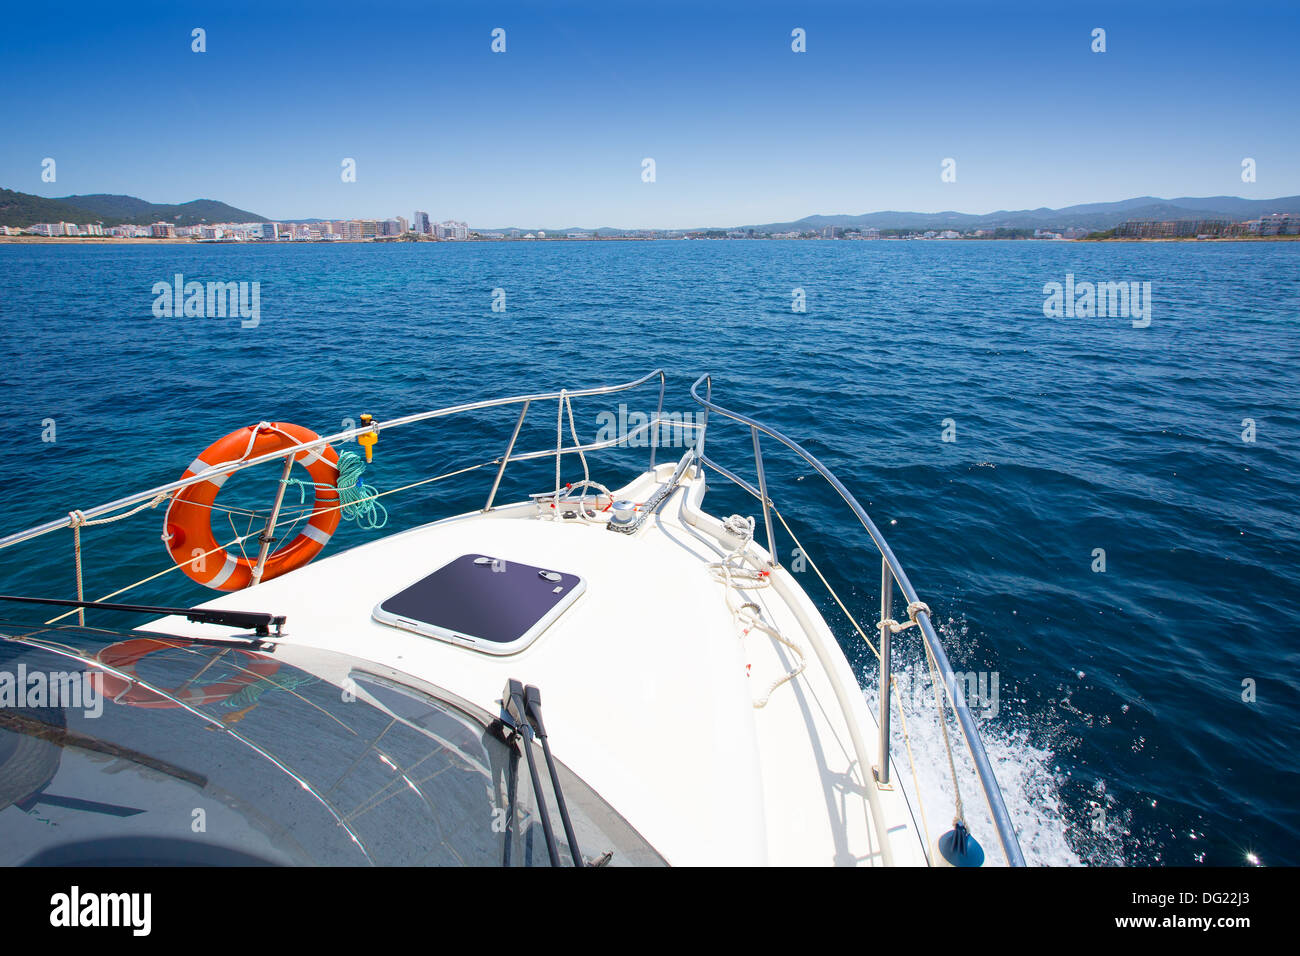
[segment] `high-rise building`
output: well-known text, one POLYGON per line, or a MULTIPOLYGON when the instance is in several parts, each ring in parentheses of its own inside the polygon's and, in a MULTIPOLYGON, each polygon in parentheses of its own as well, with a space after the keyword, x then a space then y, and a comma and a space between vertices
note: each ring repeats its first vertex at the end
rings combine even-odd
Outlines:
POLYGON ((414 213, 412 228, 417 234, 426 235, 431 234, 431 228, 430 219, 428 213, 424 211, 416 210, 414 213))

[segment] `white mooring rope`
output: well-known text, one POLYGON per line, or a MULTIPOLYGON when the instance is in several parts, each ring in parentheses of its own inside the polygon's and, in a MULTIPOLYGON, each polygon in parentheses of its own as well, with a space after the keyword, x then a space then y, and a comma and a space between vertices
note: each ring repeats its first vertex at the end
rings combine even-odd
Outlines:
MULTIPOLYGON (((161 494, 130 510, 116 515, 93 520, 87 519, 82 511, 75 509, 69 512, 69 525, 73 531, 74 541, 74 556, 77 596, 79 602, 84 601, 81 534, 81 527, 113 523, 131 516, 147 508, 154 508, 170 496, 161 494)), ((84 607, 76 610, 79 626, 85 626, 84 607)))
POLYGON ((739 544, 721 561, 708 564, 708 568, 713 578, 725 586, 725 598, 729 609, 742 627, 742 638, 754 630, 759 630, 791 650, 798 659, 796 666, 786 674, 772 682, 765 693, 754 701, 753 705, 756 710, 765 707, 774 691, 803 672, 807 665, 803 649, 783 635, 779 629, 763 620, 761 608, 754 602, 740 602, 737 592, 771 587, 770 570, 759 567, 748 548, 754 534, 755 518, 732 514, 723 522, 725 530, 740 539, 739 544))

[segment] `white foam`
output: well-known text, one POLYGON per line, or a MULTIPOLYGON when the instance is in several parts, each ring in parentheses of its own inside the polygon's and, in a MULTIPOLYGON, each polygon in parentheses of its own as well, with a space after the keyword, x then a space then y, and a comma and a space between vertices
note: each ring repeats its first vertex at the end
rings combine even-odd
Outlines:
MULTIPOLYGON (((1009 693, 1015 688, 999 686, 996 709, 969 702, 1028 865, 1068 866, 1096 863, 1123 864, 1118 849, 1125 822, 1108 810, 1097 832, 1080 833, 1070 823, 1060 796, 1065 777, 1055 768, 1049 728, 1036 733, 1009 693)), ((915 783, 896 703, 891 708, 891 752, 896 768, 895 784, 903 788, 919 824, 917 783, 931 843, 951 827, 955 809, 953 785, 927 667, 914 640, 907 640, 894 656, 894 671, 906 719, 907 734, 916 766, 915 783)), ((951 709, 945 707, 966 824, 985 851, 990 864, 1006 862, 972 762, 951 709)), ((952 651, 967 636, 965 624, 949 621, 938 628, 946 650, 952 651)), ((878 698, 874 681, 864 692, 874 712, 878 714, 878 698)), ((1089 818, 1087 809, 1076 815, 1089 818)))

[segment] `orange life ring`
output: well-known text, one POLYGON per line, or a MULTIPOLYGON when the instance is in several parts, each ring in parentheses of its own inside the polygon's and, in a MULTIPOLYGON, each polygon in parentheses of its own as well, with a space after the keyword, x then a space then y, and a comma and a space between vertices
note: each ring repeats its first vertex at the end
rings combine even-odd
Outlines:
MULTIPOLYGON (((233 591, 249 586, 256 559, 234 554, 219 546, 211 526, 212 506, 228 472, 176 491, 165 515, 163 539, 173 560, 192 580, 218 590, 233 591)), ((269 580, 310 562, 325 546, 340 521, 338 482, 338 453, 328 445, 299 452, 293 460, 305 466, 316 486, 312 515, 290 544, 267 557, 261 580, 269 580)), ((224 463, 252 458, 320 438, 314 431, 290 423, 266 422, 236 430, 206 448, 181 476, 185 479, 224 463)))
MULTIPOLYGON (((281 667, 278 661, 243 649, 233 648, 234 652, 249 658, 243 672, 227 680, 212 684, 162 688, 169 697, 107 671, 100 672, 100 693, 116 702, 136 707, 158 709, 179 707, 182 703, 197 706, 224 701, 245 688, 275 673, 281 667)), ((125 640, 107 647, 97 654, 96 659, 107 666, 136 677, 135 666, 144 656, 159 650, 188 647, 188 643, 145 638, 125 640)))

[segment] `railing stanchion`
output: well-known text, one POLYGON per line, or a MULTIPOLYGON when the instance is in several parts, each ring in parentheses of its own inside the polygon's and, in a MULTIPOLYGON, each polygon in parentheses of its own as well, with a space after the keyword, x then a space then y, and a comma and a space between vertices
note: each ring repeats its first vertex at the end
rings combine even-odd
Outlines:
MULTIPOLYGON (((891 681, 891 648, 892 628, 887 625, 880 628, 880 682, 879 699, 880 705, 879 728, 879 765, 875 768, 875 775, 878 785, 885 788, 890 782, 890 705, 891 681)), ((891 621, 893 576, 888 561, 882 557, 881 576, 880 622, 891 621)))
POLYGON ((486 502, 482 512, 490 511, 500 483, 526 416, 530 404, 530 400, 525 400, 506 450, 499 467, 486 502))
POLYGON ((650 470, 654 471, 656 460, 656 455, 662 429, 661 423, 666 382, 666 378, 661 371, 661 377, 658 404, 651 437, 650 470))
POLYGON ((289 477, 294 460, 294 453, 288 453, 285 458, 281 479, 278 486, 272 510, 262 533, 259 537, 260 543, 259 554, 251 574, 251 585, 256 585, 260 582, 274 537, 274 533, 279 513, 281 509, 289 477))
MULTIPOLYGON (((699 427, 699 437, 697 449, 697 454, 700 460, 700 468, 702 472, 705 443, 707 435, 707 430, 709 411, 707 404, 704 408, 703 419, 699 427)), ((711 395, 711 377, 707 377, 706 387, 708 395, 711 395)))
POLYGON ((561 389, 558 394, 557 405, 557 442, 555 452, 555 489, 553 499, 553 506, 556 510, 556 517, 560 517, 558 511, 562 479, 563 427, 563 418, 565 406, 565 398, 567 393, 565 389, 561 389))
POLYGON ((759 434, 757 428, 751 427, 757 474, 762 503, 770 566, 775 567, 779 565, 774 545, 774 541, 763 461, 760 446, 759 434))

